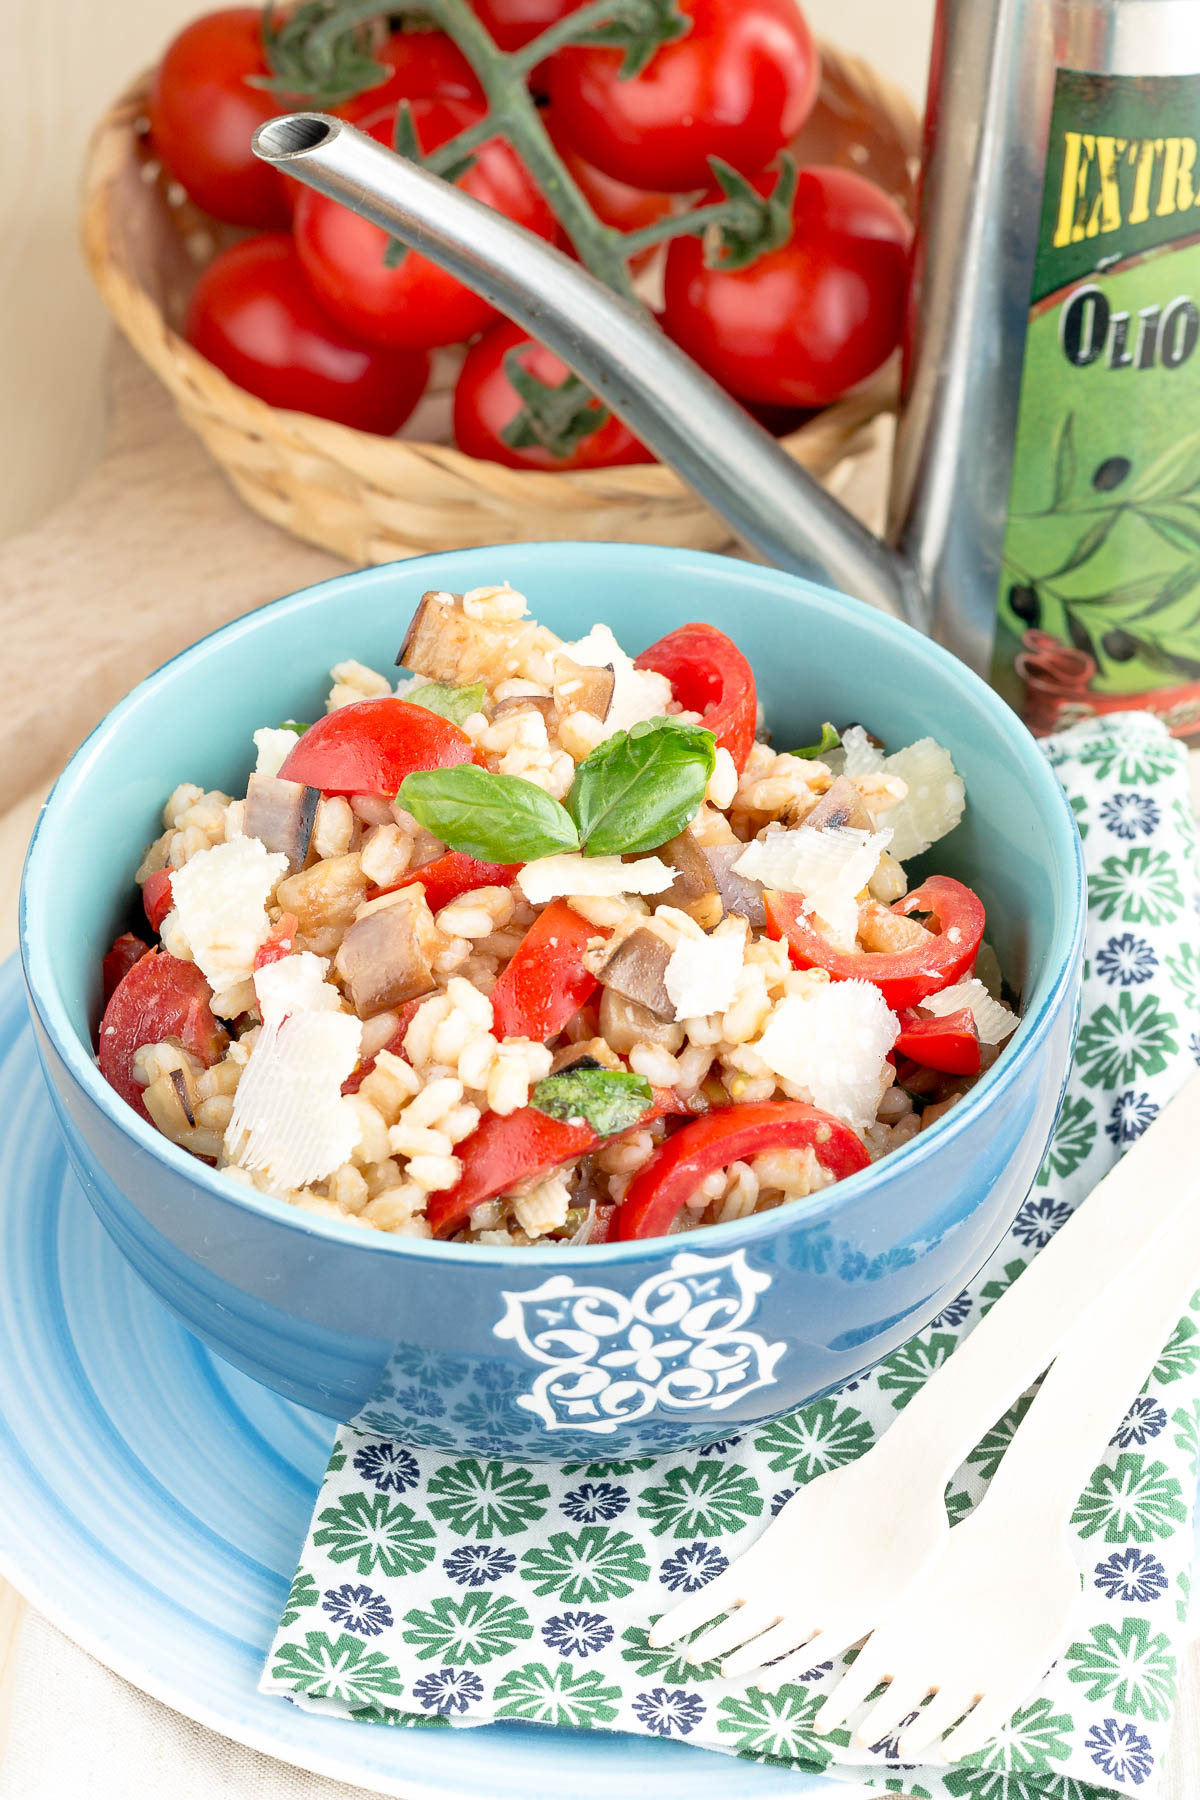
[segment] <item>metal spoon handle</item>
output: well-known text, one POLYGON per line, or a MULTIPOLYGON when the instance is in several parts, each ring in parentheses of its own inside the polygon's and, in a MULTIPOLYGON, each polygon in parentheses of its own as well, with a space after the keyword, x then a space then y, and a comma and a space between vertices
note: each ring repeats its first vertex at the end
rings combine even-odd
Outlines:
POLYGON ((794 573, 826 583, 922 626, 921 601, 903 563, 787 455, 772 437, 666 338, 639 309, 616 295, 577 264, 515 224, 345 122, 321 113, 297 113, 272 119, 257 130, 252 144, 257 156, 357 212, 446 268, 554 351, 664 462, 674 468, 763 559, 794 573))

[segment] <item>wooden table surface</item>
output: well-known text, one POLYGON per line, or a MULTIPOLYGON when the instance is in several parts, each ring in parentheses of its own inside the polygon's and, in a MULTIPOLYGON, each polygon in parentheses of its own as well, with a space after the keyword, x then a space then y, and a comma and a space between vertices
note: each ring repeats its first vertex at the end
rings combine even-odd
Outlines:
MULTIPOLYGON (((197 10, 196 0, 125 0, 97 7, 92 0, 0 0, 0 64, 8 74, 0 135, 0 415, 6 424, 0 452, 0 717, 19 722, 19 749, 0 760, 0 957, 15 946, 15 902, 21 857, 48 782, 86 727, 135 681, 175 649, 240 611, 336 570, 335 559, 286 537, 246 511, 175 416, 164 395, 123 347, 114 350, 105 316, 90 289, 76 246, 75 203, 78 170, 91 122, 132 71, 145 65, 182 21, 197 10), (75 707, 60 704, 68 668, 75 707)), ((920 98, 933 0, 805 0, 813 27, 872 60, 920 98)), ((1167 1800, 1200 1793, 1197 1767, 1197 1670, 1185 1692, 1167 1800)), ((19 1655, 19 1602, 0 1582, 0 1766, 3 1762, 6 1672, 19 1655)))

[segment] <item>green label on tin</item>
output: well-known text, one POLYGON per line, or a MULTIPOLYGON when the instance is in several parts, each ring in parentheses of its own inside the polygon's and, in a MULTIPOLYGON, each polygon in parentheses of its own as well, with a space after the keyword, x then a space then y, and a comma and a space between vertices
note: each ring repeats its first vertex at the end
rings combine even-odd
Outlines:
POLYGON ((1005 536, 992 681, 1040 733, 1098 713, 1133 707, 1155 710, 1180 734, 1200 733, 1200 88, 1193 77, 1132 78, 1060 70, 1057 78, 1005 536))

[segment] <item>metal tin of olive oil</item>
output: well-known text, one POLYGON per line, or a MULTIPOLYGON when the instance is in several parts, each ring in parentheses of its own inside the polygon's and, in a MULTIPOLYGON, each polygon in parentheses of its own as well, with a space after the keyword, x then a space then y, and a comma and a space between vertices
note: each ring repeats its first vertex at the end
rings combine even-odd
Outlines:
POLYGON ((1153 708, 1181 735, 1200 731, 1200 0, 937 0, 903 396, 891 493, 891 534, 927 596, 934 635, 994 682, 1039 734, 1111 709, 1153 708))
MULTIPOLYGON (((1200 735, 1200 78, 1191 73, 1144 75, 1060 67, 1056 70, 1002 552, 992 679, 1039 734, 1083 718, 1130 707, 1154 711, 1180 736, 1200 735)), ((1145 0, 1127 9, 1145 15, 1145 0)))

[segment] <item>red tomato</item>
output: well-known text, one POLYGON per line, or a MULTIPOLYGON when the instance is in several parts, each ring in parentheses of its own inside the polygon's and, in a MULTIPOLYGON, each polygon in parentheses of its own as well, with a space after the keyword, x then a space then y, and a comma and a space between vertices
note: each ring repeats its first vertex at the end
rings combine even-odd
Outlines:
MULTIPOLYGON (((727 389, 751 401, 806 407, 824 406, 879 367, 899 342, 908 281, 910 224, 881 188, 853 173, 832 168, 801 169, 793 210, 794 232, 789 242, 738 271, 706 268, 702 243, 693 237, 674 240, 667 253, 663 321, 668 334, 727 389)), ((765 176, 754 183, 766 190, 775 177, 765 176)))
POLYGON ((501 865, 478 860, 462 852, 448 851, 441 856, 411 871, 392 887, 380 889, 372 898, 419 882, 424 887, 426 902, 435 914, 461 895, 484 886, 510 886, 523 865, 501 865))
POLYGON ((279 777, 338 794, 375 794, 393 797, 409 773, 476 761, 476 751, 469 738, 455 724, 423 708, 385 697, 349 704, 313 724, 303 733, 279 770, 279 777))
POLYGON ((272 93, 251 85, 246 77, 269 74, 261 36, 261 11, 251 6, 205 13, 183 29, 169 45, 155 73, 147 105, 151 143, 170 174, 181 183, 196 204, 219 219, 244 226, 267 227, 287 225, 288 212, 278 171, 254 156, 250 141, 257 126, 287 108, 272 93))
POLYGON ((521 48, 549 26, 579 7, 583 0, 469 0, 472 7, 498 46, 507 53, 521 48))
POLYGON ((255 954, 253 962, 254 972, 283 959, 292 953, 298 922, 297 915, 284 911, 271 927, 267 937, 255 954))
POLYGON ((636 667, 655 670, 670 679, 676 698, 685 710, 700 713, 703 725, 715 734, 719 746, 728 750, 740 774, 748 759, 753 745, 757 711, 756 687, 752 668, 735 643, 714 626, 691 622, 657 641, 635 659, 636 667))
MULTIPOLYGON (((318 299, 346 328, 376 342, 417 350, 467 340, 498 316, 492 306, 440 267, 411 249, 393 268, 384 261, 389 241, 386 232, 337 203, 307 188, 295 205, 295 236, 301 259, 318 299)), ((474 152, 474 162, 454 185, 546 239, 555 235, 555 217, 513 150, 503 140, 492 140, 474 152)), ((427 154, 482 116, 482 108, 455 99, 416 99, 410 106, 419 144, 427 154)), ((382 143, 392 143, 393 119, 390 114, 365 128, 382 143)))
POLYGON ((583 965, 582 955, 593 938, 610 936, 609 930, 589 924, 562 899, 550 902, 530 927, 491 992, 496 1037, 523 1037, 542 1043, 558 1033, 594 992, 598 981, 583 965))
POLYGON ((149 950, 150 946, 130 932, 117 937, 102 962, 102 977, 103 995, 106 1006, 116 988, 127 973, 149 950))
POLYGON ((892 953, 839 949, 811 924, 802 896, 768 890, 764 898, 768 935, 786 942, 792 959, 800 968, 824 968, 834 980, 863 979, 877 987, 890 1008, 899 1011, 917 1006, 925 997, 952 985, 966 975, 975 962, 986 921, 984 906, 974 891, 949 876, 934 875, 893 906, 892 912, 903 917, 918 912, 928 914, 934 930, 929 940, 916 948, 892 953))
POLYGON ((111 1086, 145 1118, 141 1087, 133 1076, 133 1057, 140 1047, 170 1039, 176 1040, 208 1067, 226 1051, 228 1035, 210 1011, 211 988, 198 968, 155 949, 136 962, 116 987, 105 1009, 99 1031, 97 1050, 99 1069, 111 1086))
POLYGON ((220 253, 202 272, 191 296, 185 327, 187 340, 236 384, 274 406, 306 412, 363 430, 389 436, 399 429, 420 399, 429 375, 428 357, 422 352, 391 349, 357 339, 324 312, 311 293, 290 234, 278 232, 243 240, 220 253))
POLYGON ((483 98, 482 89, 467 59, 447 34, 438 31, 419 30, 396 30, 374 54, 375 60, 387 66, 390 72, 387 78, 332 109, 336 114, 357 123, 372 117, 385 108, 394 109, 400 101, 444 97, 480 103, 483 98))
POLYGON ((839 1180, 868 1166, 869 1155, 850 1127, 834 1116, 803 1103, 769 1102, 731 1106, 715 1110, 679 1129, 660 1146, 636 1174, 616 1215, 616 1239, 625 1241, 662 1235, 707 1175, 768 1149, 812 1147, 822 1168, 839 1180))
POLYGON ((977 1075, 981 1067, 980 1041, 974 1016, 968 1007, 941 1017, 924 1017, 911 1008, 899 1013, 900 1031, 894 1046, 894 1052, 925 1068, 956 1075, 977 1075))
MULTIPOLYGON (((492 326, 468 351, 454 391, 453 430, 458 447, 471 456, 517 468, 561 471, 654 461, 653 456, 614 414, 576 443, 568 455, 558 456, 540 442, 514 447, 505 442, 503 433, 525 404, 511 384, 504 362, 509 351, 521 346, 520 365, 547 386, 557 386, 569 378, 570 371, 554 353, 531 340, 523 328, 506 320, 492 326)), ((592 399, 586 409, 599 415, 602 403, 592 399)))
MULTIPOLYGON (((634 187, 614 179, 587 161, 570 146, 552 108, 543 113, 543 121, 561 159, 583 193, 596 216, 603 222, 623 232, 633 231, 656 222, 671 211, 672 195, 663 192, 634 187)), ((653 253, 652 249, 633 261, 635 268, 646 261, 653 253)))
POLYGON ((163 921, 173 906, 170 869, 162 869, 148 876, 142 887, 143 906, 149 923, 155 932, 160 932, 163 921))
POLYGON ((679 10, 692 19, 691 31, 658 49, 639 75, 621 79, 622 49, 571 45, 550 58, 549 93, 563 135, 581 155, 605 173, 631 185, 680 192, 706 187, 712 180, 708 157, 716 155, 748 175, 765 167, 803 123, 816 99, 820 68, 811 35, 795 0, 679 0, 679 10))

